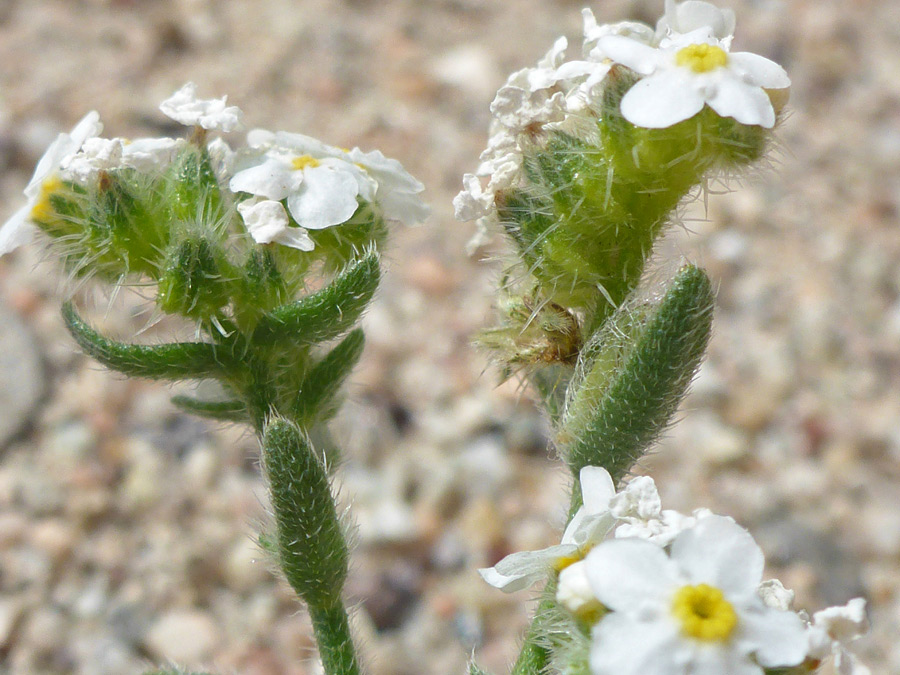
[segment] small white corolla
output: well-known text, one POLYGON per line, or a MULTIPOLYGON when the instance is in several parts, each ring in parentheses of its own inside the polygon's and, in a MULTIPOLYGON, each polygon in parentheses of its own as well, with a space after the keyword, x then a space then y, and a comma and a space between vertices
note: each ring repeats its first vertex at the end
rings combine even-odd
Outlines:
POLYGON ((286 200, 288 211, 296 223, 305 229, 318 230, 345 223, 359 207, 358 199, 379 203, 385 218, 410 223, 424 219, 428 212, 417 195, 424 187, 403 169, 399 162, 386 158, 379 152, 364 153, 356 148, 349 151, 326 145, 311 137, 283 132, 274 133, 256 129, 247 136, 250 150, 235 158, 235 172, 229 183, 230 189, 276 201, 286 200))
POLYGON ((0 229, 0 256, 29 241, 33 237, 34 228, 32 221, 49 208, 48 195, 53 191, 54 183, 59 186, 59 174, 62 166, 80 151, 85 142, 98 136, 103 128, 96 111, 92 111, 83 118, 70 133, 61 133, 48 148, 37 164, 33 175, 24 191, 27 201, 26 205, 17 211, 0 229))
POLYGON ((644 675, 651 672, 672 675, 762 675, 763 668, 798 665, 808 653, 805 627, 797 614, 766 606, 757 593, 764 567, 763 554, 748 532, 728 518, 710 515, 673 539, 670 552, 644 539, 615 539, 598 544, 585 560, 585 573, 597 599, 610 611, 593 629, 590 663, 593 675, 644 675))
POLYGON ((588 552, 606 537, 615 522, 608 509, 610 499, 615 493, 615 487, 609 474, 604 468, 588 466, 583 468, 580 473, 583 505, 576 513, 565 530, 560 544, 536 551, 524 551, 508 555, 491 568, 480 569, 479 572, 486 582, 506 592, 514 592, 525 588, 546 577, 552 569, 561 570, 583 559, 588 552))
POLYGON ((660 47, 655 48, 636 40, 620 36, 608 36, 600 39, 598 46, 610 59, 645 76, 626 93, 621 102, 621 114, 634 125, 647 128, 665 128, 698 114, 706 104, 722 117, 731 117, 743 124, 772 128, 777 114, 766 90, 786 90, 790 85, 790 80, 783 68, 769 59, 747 52, 729 53, 727 41, 714 38, 711 28, 705 27, 684 35, 676 34, 662 41, 660 47))

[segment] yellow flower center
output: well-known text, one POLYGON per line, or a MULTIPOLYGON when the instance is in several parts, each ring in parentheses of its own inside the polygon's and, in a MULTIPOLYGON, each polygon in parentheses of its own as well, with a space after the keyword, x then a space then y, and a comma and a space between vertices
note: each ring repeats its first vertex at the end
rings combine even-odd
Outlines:
POLYGON ((680 621, 683 635, 700 640, 711 642, 722 642, 730 637, 737 625, 737 615, 732 605, 717 588, 704 584, 693 586, 684 586, 676 592, 672 606, 672 613, 680 621))
POLYGON ((728 61, 728 54, 718 46, 702 43, 687 46, 678 51, 675 56, 675 62, 678 66, 687 67, 698 73, 703 73, 711 71, 726 65, 728 61))
POLYGON ((554 564, 554 569, 559 572, 573 564, 580 561, 585 557, 580 551, 570 555, 558 557, 554 564))
POLYGON ((292 167, 296 170, 302 170, 307 167, 311 168, 315 168, 321 165, 319 160, 308 154, 294 158, 292 162, 292 167))
POLYGON ((45 223, 51 222, 54 218, 56 214, 51 202, 52 195, 62 190, 63 186, 62 182, 58 177, 54 175, 43 181, 40 193, 30 213, 30 218, 32 221, 45 223))

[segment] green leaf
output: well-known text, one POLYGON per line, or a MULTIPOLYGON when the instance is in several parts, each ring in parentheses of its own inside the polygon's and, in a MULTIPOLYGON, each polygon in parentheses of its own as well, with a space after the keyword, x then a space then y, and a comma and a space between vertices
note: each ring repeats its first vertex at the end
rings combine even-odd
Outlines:
POLYGON ((374 250, 359 260, 351 264, 326 287, 293 303, 279 307, 262 317, 253 335, 253 341, 258 344, 272 344, 284 339, 292 343, 314 344, 336 337, 354 325, 373 296, 380 280, 379 256, 374 250))
POLYGON ((338 517, 326 470, 314 451, 306 435, 294 424, 282 418, 276 418, 266 426, 263 438, 263 466, 270 490, 272 508, 275 516, 278 559, 287 580, 301 598, 312 606, 325 608, 340 604, 342 588, 347 575, 348 549, 338 517))
POLYGON ((109 339, 94 331, 78 314, 71 302, 63 304, 62 313, 67 329, 84 352, 110 369, 135 377, 175 380, 213 378, 220 376, 226 369, 224 350, 211 343, 173 343, 151 346, 121 343, 109 339))
POLYGON ((363 352, 365 338, 362 329, 357 328, 350 333, 321 360, 312 367, 305 376, 293 405, 294 417, 306 426, 313 421, 326 418, 335 411, 328 408, 333 407, 335 397, 341 386, 356 364, 363 352))
POLYGON ((616 346, 601 349, 584 368, 586 375, 575 386, 558 438, 560 449, 575 477, 585 465, 603 466, 617 481, 636 462, 670 422, 700 363, 710 335, 714 297, 710 282, 704 271, 694 266, 685 266, 679 273, 655 311, 634 329, 633 342, 615 355, 616 346))
POLYGON ((182 395, 171 397, 171 402, 181 410, 198 416, 214 420, 236 422, 248 422, 250 418, 243 402, 236 400, 205 401, 182 395))

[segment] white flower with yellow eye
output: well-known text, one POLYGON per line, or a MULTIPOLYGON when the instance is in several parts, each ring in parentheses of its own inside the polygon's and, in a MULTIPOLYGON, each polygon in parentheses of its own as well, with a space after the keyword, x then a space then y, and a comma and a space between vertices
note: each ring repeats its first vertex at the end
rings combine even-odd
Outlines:
POLYGON ((582 559, 596 545, 603 540, 612 528, 614 521, 608 510, 609 499, 616 493, 610 474, 604 468, 587 466, 580 471, 583 505, 576 513, 565 530, 560 544, 540 550, 519 552, 508 555, 491 568, 479 569, 479 573, 487 583, 508 593, 523 589, 545 578, 553 570, 562 570, 582 559))
POLYGON ((234 159, 235 172, 228 185, 233 192, 242 192, 276 201, 286 201, 288 211, 297 224, 306 229, 319 230, 344 223, 353 215, 362 200, 379 204, 385 218, 410 223, 423 219, 428 212, 417 195, 424 187, 405 171, 398 161, 386 158, 379 152, 364 153, 357 148, 348 151, 324 144, 310 137, 282 132, 275 133, 257 129, 248 135, 249 150, 234 159))
POLYGON ((97 137, 103 129, 97 111, 92 111, 83 118, 70 133, 61 133, 48 148, 37 164, 33 175, 24 191, 27 201, 26 205, 17 211, 0 229, 0 256, 31 240, 34 232, 33 220, 39 220, 53 209, 50 205, 50 196, 60 185, 60 173, 62 166, 71 160, 88 140, 97 137))
POLYGON ((774 127, 776 112, 766 90, 787 90, 791 81, 781 66, 761 56, 747 52, 729 53, 727 42, 711 36, 711 28, 705 27, 684 35, 675 35, 662 41, 658 49, 636 40, 620 36, 610 36, 599 39, 598 46, 608 57, 644 76, 624 96, 621 103, 621 114, 634 125, 647 128, 665 128, 692 117, 707 105, 722 117, 730 117, 745 125, 757 125, 767 128, 774 127))
POLYGON ((596 598, 610 611, 593 628, 590 661, 592 675, 645 675, 652 673, 675 675, 763 675, 763 669, 801 664, 808 652, 804 624, 796 614, 767 607, 757 593, 764 567, 763 554, 748 532, 726 517, 710 516, 676 536, 669 551, 643 539, 615 539, 598 544, 585 559, 585 573, 596 598))

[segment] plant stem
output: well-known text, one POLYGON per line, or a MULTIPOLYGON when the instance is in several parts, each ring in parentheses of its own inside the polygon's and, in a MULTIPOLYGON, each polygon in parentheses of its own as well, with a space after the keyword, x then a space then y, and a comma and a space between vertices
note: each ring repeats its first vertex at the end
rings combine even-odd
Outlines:
POLYGON ((309 611, 325 675, 359 675, 360 671, 350 631, 348 616, 342 604, 339 602, 331 606, 319 606, 309 605, 309 611))

